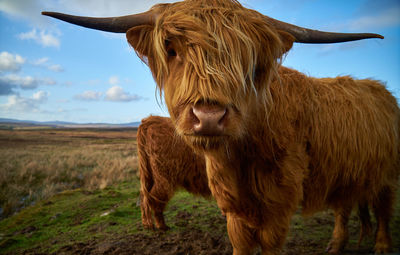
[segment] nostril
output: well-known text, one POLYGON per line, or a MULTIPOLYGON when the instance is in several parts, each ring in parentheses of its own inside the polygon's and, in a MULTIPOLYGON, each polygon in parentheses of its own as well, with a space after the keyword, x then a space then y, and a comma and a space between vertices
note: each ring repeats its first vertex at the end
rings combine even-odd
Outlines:
POLYGON ((193 124, 199 124, 200 122, 199 118, 198 118, 194 112, 194 108, 193 106, 190 110, 190 118, 193 124))

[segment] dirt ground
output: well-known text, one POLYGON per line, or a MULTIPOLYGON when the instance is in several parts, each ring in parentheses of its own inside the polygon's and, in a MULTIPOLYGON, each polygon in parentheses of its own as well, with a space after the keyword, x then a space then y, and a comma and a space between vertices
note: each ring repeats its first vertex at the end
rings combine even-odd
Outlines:
MULTIPOLYGON (((191 226, 190 221, 200 215, 193 215, 189 213, 180 212, 173 223, 186 229, 178 233, 171 231, 150 231, 133 235, 115 236, 110 236, 103 239, 77 243, 64 246, 54 254, 131 254, 153 255, 155 254, 176 255, 219 255, 232 254, 232 248, 227 235, 220 236, 222 228, 225 228, 225 218, 221 216, 216 216, 212 217, 206 222, 204 228, 208 231, 203 231, 191 226)), ((319 238, 317 232, 323 229, 323 232, 330 232, 333 226, 333 216, 331 212, 325 212, 313 217, 305 219, 296 214, 291 227, 291 232, 288 237, 284 248, 281 253, 285 255, 314 254, 325 254, 325 247, 328 242, 327 235, 319 238)), ((373 254, 372 250, 373 246, 372 237, 367 238, 359 248, 357 244, 359 227, 357 217, 354 215, 350 221, 349 229, 351 242, 348 244, 342 254, 348 255, 353 254, 373 254)), ((23 254, 41 254, 34 251, 28 251, 23 254)), ((92 231, 102 231, 103 225, 98 228, 92 231)), ((261 251, 257 250, 254 254, 258 255, 261 251)), ((140 223, 137 228, 141 228, 140 223)))
MULTIPOLYGON (((221 228, 224 228, 226 223, 225 218, 221 216, 211 217, 206 224, 206 228, 210 230, 209 232, 202 231, 197 228, 193 227, 188 224, 195 215, 189 213, 181 212, 177 215, 175 224, 186 229, 178 233, 167 231, 166 232, 155 230, 150 230, 146 233, 140 233, 132 235, 116 236, 110 236, 104 239, 78 243, 64 246, 54 254, 116 254, 126 255, 130 254, 153 255, 159 254, 172 255, 188 254, 199 255, 217 255, 232 254, 232 249, 227 235, 221 236, 215 233, 221 233, 221 228)), ((22 254, 42 254, 35 251, 28 251, 22 254)), ((138 228, 142 228, 141 225, 138 224, 138 228)), ((99 232, 103 227, 99 227, 99 232)))
POLYGON ((232 254, 232 249, 228 239, 224 237, 213 236, 213 235, 209 233, 193 232, 190 228, 186 231, 178 234, 170 234, 157 233, 153 236, 141 235, 129 236, 121 238, 114 238, 105 240, 101 242, 85 243, 77 244, 73 246, 66 246, 56 254, 62 254, 63 251, 66 254, 139 254, 147 255, 164 254, 168 255, 199 254, 199 255, 204 254, 217 255, 232 254))

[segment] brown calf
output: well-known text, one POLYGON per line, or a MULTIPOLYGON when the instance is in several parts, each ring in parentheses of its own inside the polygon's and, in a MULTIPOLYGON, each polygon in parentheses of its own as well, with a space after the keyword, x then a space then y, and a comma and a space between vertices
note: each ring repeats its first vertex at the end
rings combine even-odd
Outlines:
POLYGON ((172 197, 175 191, 180 187, 185 189, 192 194, 210 197, 211 193, 207 181, 204 157, 195 154, 191 148, 184 143, 180 137, 176 136, 174 128, 169 118, 155 116, 151 116, 143 119, 137 133, 137 142, 139 161, 139 169, 141 186, 140 190, 142 219, 143 226, 146 228, 153 228, 152 212, 154 213, 155 223, 157 228, 163 230, 168 229, 164 219, 163 212, 168 202, 172 197))

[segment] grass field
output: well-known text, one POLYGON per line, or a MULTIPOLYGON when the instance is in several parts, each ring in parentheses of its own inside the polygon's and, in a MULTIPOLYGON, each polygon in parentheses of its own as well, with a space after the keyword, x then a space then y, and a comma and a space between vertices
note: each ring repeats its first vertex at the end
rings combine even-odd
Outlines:
MULTIPOLYGON (((140 209, 137 205, 139 194, 139 181, 137 175, 136 130, 132 129, 109 130, 101 129, 38 129, 34 130, 0 130, 0 196, 1 208, 0 233, 0 254, 231 254, 232 250, 226 231, 225 221, 214 201, 192 196, 184 191, 178 191, 165 210, 166 223, 172 228, 166 232, 144 230, 141 225, 140 209)), ((298 212, 293 218, 291 228, 283 254, 323 254, 333 227, 333 215, 331 211, 325 211, 308 218, 302 218, 298 212)), ((343 254, 368 254, 372 252, 373 244, 373 237, 366 238, 358 249, 357 247, 359 224, 357 217, 353 215, 350 221, 350 240, 343 254)), ((395 252, 400 253, 400 193, 397 198, 395 216, 392 222, 392 233, 395 252)))
POLYGON ((61 191, 70 189, 83 188, 90 190, 102 188, 123 180, 127 181, 132 179, 136 174, 137 170, 136 137, 136 130, 132 129, 111 130, 81 129, 73 130, 44 129, 40 130, 22 130, 16 131, 0 130, 0 218, 9 216, 26 206, 31 205, 37 201, 48 198, 61 191))

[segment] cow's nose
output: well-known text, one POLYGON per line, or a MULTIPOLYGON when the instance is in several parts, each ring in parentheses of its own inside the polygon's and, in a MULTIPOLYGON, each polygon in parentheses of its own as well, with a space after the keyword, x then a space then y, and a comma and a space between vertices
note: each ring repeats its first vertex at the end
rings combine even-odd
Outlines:
POLYGON ((227 112, 227 109, 223 107, 218 105, 213 105, 197 104, 192 107, 192 111, 195 118, 193 128, 195 135, 203 135, 210 136, 221 135, 223 131, 224 127, 223 120, 227 112))

